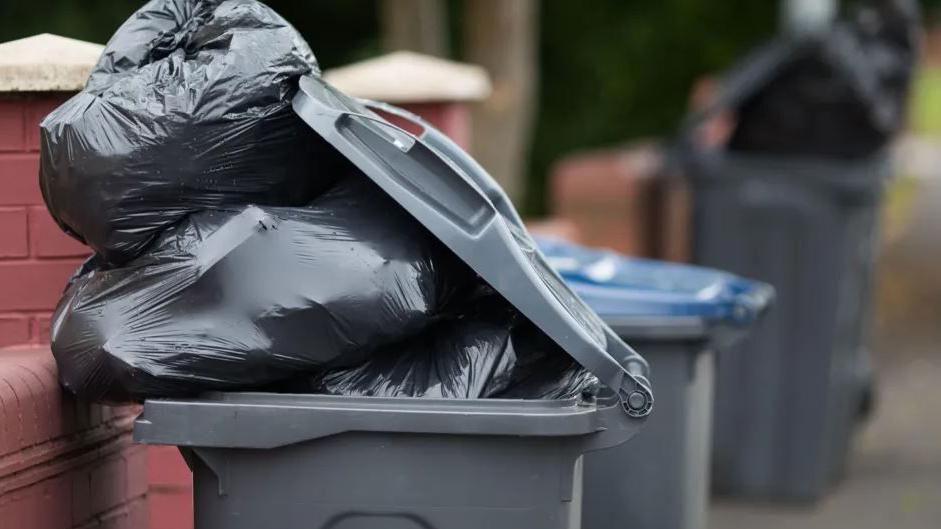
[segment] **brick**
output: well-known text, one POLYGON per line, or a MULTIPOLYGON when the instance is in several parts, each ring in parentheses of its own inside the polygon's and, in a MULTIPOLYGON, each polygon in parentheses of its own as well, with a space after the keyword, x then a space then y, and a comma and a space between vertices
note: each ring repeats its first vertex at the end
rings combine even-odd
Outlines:
POLYGON ((0 206, 23 205, 39 205, 44 204, 38 182, 39 166, 39 157, 37 153, 0 153, 0 206))
POLYGON ((149 529, 193 529, 194 523, 194 514, 192 493, 186 492, 173 492, 153 491, 148 495, 149 507, 149 529))
POLYGON ((91 490, 91 481, 90 474, 93 467, 87 466, 75 470, 71 474, 71 481, 72 489, 71 493, 72 513, 72 525, 77 526, 92 518, 91 499, 92 495, 91 490))
POLYGON ((57 477, 39 482, 14 492, 4 514, 6 520, 16 520, 16 529, 69 529, 71 525, 71 505, 69 501, 68 481, 66 475, 57 477))
POLYGON ((0 316, 0 347, 27 343, 30 337, 29 332, 30 319, 25 316, 10 315, 6 316, 0 316))
POLYGON ((657 243, 657 219, 659 208, 656 202, 656 191, 661 174, 662 156, 657 148, 649 144, 639 144, 628 149, 600 150, 569 156, 556 165, 549 178, 552 209, 558 216, 575 224, 580 239, 576 242, 592 246, 607 247, 628 255, 655 257, 657 243))
POLYGON ((98 522, 84 525, 77 529, 143 529, 147 528, 148 522, 148 509, 146 498, 137 498, 123 505, 117 510, 110 512, 95 522, 98 522))
POLYGON ((25 133, 24 129, 25 105, 23 101, 18 99, 6 100, 0 98, 0 152, 13 151, 23 151, 25 148, 25 133))
MULTIPOLYGON (((0 453, 8 453, 29 445, 35 445, 74 432, 66 414, 70 412, 63 404, 62 392, 59 387, 53 359, 48 347, 22 346, 0 351, 0 399, 3 403, 4 413, 0 453)), ((44 453, 40 450, 36 455, 44 453)))
POLYGON ((192 488, 192 474, 176 447, 164 446, 151 446, 147 448, 148 470, 148 481, 152 486, 181 488, 188 490, 192 488))
POLYGON ((31 339, 41 344, 49 344, 50 342, 51 316, 38 316, 33 321, 34 330, 31 333, 31 339))
POLYGON ((143 496, 147 494, 148 486, 148 454, 147 447, 143 446, 135 446, 125 452, 125 458, 127 473, 127 497, 134 497, 143 496))
POLYGON ((33 256, 42 258, 61 257, 87 257, 90 253, 89 248, 63 232, 51 216, 46 208, 42 206, 29 207, 29 247, 33 256))
MULTIPOLYGON (((12 377, 5 373, 0 373, 0 409, 3 426, 0 430, 0 456, 18 450, 22 445, 22 423, 19 418, 19 398, 12 382, 12 377)), ((1 356, 0 361, 4 361, 1 356)))
POLYGON ((5 361, 2 376, 3 382, 11 386, 15 395, 17 415, 13 423, 4 426, 12 428, 18 432, 17 438, 11 439, 15 444, 5 446, 3 451, 7 452, 28 446, 38 442, 41 438, 39 419, 42 413, 41 396, 41 388, 37 381, 17 365, 10 365, 5 361))
POLYGON ((51 417, 54 410, 58 408, 59 385, 55 379, 48 376, 40 366, 31 360, 20 361, 16 367, 24 387, 28 388, 29 394, 29 401, 25 407, 21 395, 21 406, 23 406, 22 420, 28 423, 27 431, 29 435, 25 439, 28 445, 37 445, 61 435, 61 420, 51 417))
POLYGON ((127 529, 147 529, 149 522, 149 503, 146 497, 141 497, 133 500, 128 506, 128 522, 127 529))
POLYGON ((29 310, 41 311, 54 309, 69 278, 83 260, 73 260, 31 262, 29 261, 0 262, 0 311, 29 310))
POLYGON ((127 471, 126 462, 123 457, 113 456, 97 464, 90 474, 90 486, 91 494, 90 507, 92 515, 101 514, 122 504, 127 496, 127 471))
POLYGON ((472 130, 470 109, 467 104, 458 102, 434 102, 432 103, 407 104, 402 107, 421 117, 449 137, 460 146, 466 149, 470 147, 471 135, 472 130))
POLYGON ((39 150, 40 144, 40 135, 39 124, 49 113, 74 94, 68 93, 58 93, 54 92, 32 99, 26 107, 25 114, 26 149, 35 151, 39 150))
POLYGON ((22 257, 26 257, 29 251, 28 236, 26 220, 26 208, 0 208, 0 258, 22 257))

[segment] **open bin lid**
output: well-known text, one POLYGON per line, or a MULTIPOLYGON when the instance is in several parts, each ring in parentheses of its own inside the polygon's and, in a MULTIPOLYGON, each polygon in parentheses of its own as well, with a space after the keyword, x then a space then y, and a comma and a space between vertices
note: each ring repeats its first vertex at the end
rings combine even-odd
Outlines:
POLYGON ((551 264, 582 299, 622 336, 691 338, 702 337, 719 328, 743 328, 757 320, 774 298, 774 288, 767 284, 749 280, 722 271, 695 266, 627 257, 613 252, 588 248, 559 240, 539 237, 536 242, 551 264))
POLYGON ((393 106, 352 98, 343 94, 317 76, 301 77, 299 90, 293 101, 294 110, 310 127, 347 158, 522 313, 571 356, 617 394, 625 412, 634 418, 649 415, 654 400, 647 380, 648 366, 641 356, 628 346, 574 293, 548 264, 529 235, 507 196, 487 172, 447 137, 419 118, 393 106), (376 111, 409 123, 420 131, 414 134, 390 122, 376 111))
POLYGON ((196 399, 150 399, 145 402, 142 413, 135 422, 134 440, 146 444, 230 448, 271 449, 350 432, 530 437, 583 437, 582 445, 585 450, 595 450, 618 445, 631 437, 639 430, 641 422, 625 415, 615 396, 599 398, 594 405, 588 406, 576 399, 552 400, 520 400, 480 399, 476 400, 333 396, 328 395, 216 392, 205 394, 196 399))

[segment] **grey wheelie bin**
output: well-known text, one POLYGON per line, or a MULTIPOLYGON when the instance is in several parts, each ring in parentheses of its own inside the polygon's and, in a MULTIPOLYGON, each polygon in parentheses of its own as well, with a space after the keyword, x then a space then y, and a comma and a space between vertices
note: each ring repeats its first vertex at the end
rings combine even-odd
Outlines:
POLYGON ((447 400, 249 393, 208 395, 194 400, 148 400, 134 430, 138 442, 180 446, 194 472, 196 529, 380 529, 579 528, 582 491, 581 454, 622 443, 638 431, 653 407, 647 363, 570 290, 537 249, 502 190, 472 159, 429 125, 397 108, 349 98, 316 77, 305 77, 293 105, 298 115, 442 242, 516 308, 604 385, 600 393, 569 400, 447 400), (411 133, 391 122, 405 123, 411 133))
POLYGON ((726 273, 692 266, 630 258, 547 239, 539 239, 541 249, 573 290, 619 334, 642 352, 651 365, 651 376, 658 389, 657 411, 630 444, 592 453, 584 459, 583 528, 590 529, 625 527, 640 529, 700 529, 706 526, 708 495, 714 377, 716 354, 748 332, 773 299, 774 289, 765 284, 746 280, 726 273))
POLYGON ((745 341, 725 354, 717 378, 713 479, 716 492, 744 497, 815 501, 842 475, 854 430, 871 399, 872 385, 865 339, 869 327, 870 297, 881 197, 892 168, 884 147, 901 124, 915 51, 917 19, 911 1, 880 2, 864 8, 857 20, 838 24, 822 35, 780 39, 759 50, 726 76, 716 105, 690 120, 685 139, 700 121, 720 110, 731 110, 738 120, 726 146, 710 150, 686 144, 686 171, 694 189, 694 262, 771 283, 778 292, 776 308, 745 341))
POLYGON ((459 529, 578 528, 582 495, 582 454, 624 442, 637 427, 613 398, 594 402, 564 401, 438 400, 232 393, 207 396, 196 400, 148 400, 135 427, 135 438, 143 443, 179 445, 194 475, 196 528, 203 529, 257 529, 265 526, 286 529, 459 529))
POLYGON ((735 495, 802 500, 815 500, 841 475, 854 431, 871 388, 868 356, 863 341, 867 328, 881 186, 887 171, 879 160, 849 167, 844 163, 829 167, 822 162, 751 160, 728 156, 716 167, 696 175, 696 262, 759 278, 774 285, 779 293, 775 309, 753 334, 727 353, 718 375, 713 477, 716 492, 735 495))

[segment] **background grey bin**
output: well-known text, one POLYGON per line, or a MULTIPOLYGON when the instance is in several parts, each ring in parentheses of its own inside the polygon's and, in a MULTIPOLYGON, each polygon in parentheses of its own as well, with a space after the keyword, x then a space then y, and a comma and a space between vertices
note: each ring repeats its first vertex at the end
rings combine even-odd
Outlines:
POLYGON ((763 312, 773 298, 774 290, 766 284, 748 281, 723 272, 684 265, 630 258, 547 239, 538 239, 541 249, 574 291, 606 321, 617 334, 641 351, 651 366, 651 379, 658 389, 657 409, 641 432, 629 444, 589 454, 584 461, 583 528, 588 529, 630 528, 635 529, 703 529, 706 525, 716 350, 737 340, 763 312))
POLYGON ((917 53, 918 12, 916 3, 902 0, 861 5, 823 31, 783 36, 752 53, 725 76, 716 102, 691 120, 683 134, 686 171, 692 182, 694 198, 693 238, 695 262, 771 283, 778 293, 777 307, 746 340, 723 356, 717 379, 713 478, 716 492, 745 496, 805 500, 817 499, 842 473, 853 430, 872 397, 871 370, 864 340, 869 326, 870 296, 881 193, 891 170, 886 147, 905 120, 907 94, 917 53), (730 111, 736 122, 726 145, 712 150, 691 143, 696 124, 720 111, 730 111))
POLYGON ((701 166, 694 179, 695 207, 694 235, 696 261, 774 284, 778 294, 775 311, 760 323, 755 332, 725 354, 717 378, 713 479, 717 493, 810 500, 818 498, 842 473, 852 434, 872 391, 868 352, 863 341, 867 331, 880 196, 889 166, 883 158, 855 162, 751 157, 725 153, 701 166))
POLYGON ((138 443, 179 445, 194 475, 196 528, 203 529, 439 529, 566 529, 579 527, 582 481, 581 454, 622 443, 637 429, 637 421, 624 413, 616 399, 587 404, 575 401, 440 400, 339 397, 318 395, 215 394, 196 400, 147 400, 133 432, 138 443))

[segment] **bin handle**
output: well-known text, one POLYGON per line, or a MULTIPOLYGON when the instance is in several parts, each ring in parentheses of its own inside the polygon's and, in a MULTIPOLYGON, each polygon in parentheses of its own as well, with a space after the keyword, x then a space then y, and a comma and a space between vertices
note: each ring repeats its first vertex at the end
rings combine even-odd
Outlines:
MULTIPOLYGON (((467 176, 474 182, 491 202, 500 215, 523 233, 527 233, 523 222, 507 194, 490 174, 451 139, 431 124, 420 117, 402 108, 386 103, 363 98, 356 99, 367 108, 390 114, 420 127, 423 131, 417 137, 449 159, 467 176)), ((608 352, 619 362, 629 376, 638 382, 635 388, 621 396, 625 408, 632 416, 644 416, 650 413, 654 399, 649 391, 650 383, 645 375, 650 369, 645 360, 632 349, 624 346, 622 340, 605 324, 605 335, 609 348, 608 352)))
MULTIPOLYGON (((295 111, 313 128, 380 184, 400 202, 412 203, 413 215, 431 220, 442 218, 451 226, 474 238, 504 241, 508 237, 516 239, 517 245, 503 245, 506 251, 485 263, 477 263, 488 271, 482 275, 493 277, 506 285, 516 284, 532 292, 519 292, 512 301, 526 314, 536 310, 540 300, 549 302, 544 326, 568 325, 562 319, 575 317, 559 296, 571 293, 562 280, 543 260, 527 254, 531 252, 541 255, 523 228, 518 216, 501 212, 485 193, 484 188, 501 203, 503 212, 512 210, 509 201, 489 175, 478 165, 469 163, 464 157, 455 155, 462 150, 442 135, 432 134, 427 138, 439 140, 437 146, 384 119, 359 101, 339 93, 323 80, 308 76, 301 79, 300 90, 294 100, 295 111), (432 154, 436 162, 448 166, 451 178, 463 180, 464 186, 459 192, 438 186, 420 189, 417 193, 407 189, 416 185, 415 174, 390 176, 370 146, 344 126, 351 116, 380 126, 373 133, 393 147, 394 155, 409 157, 411 163, 421 165, 425 154, 432 154), (520 269, 517 275, 497 266, 501 258, 517 261, 535 260, 532 267, 520 269), (554 281, 560 292, 553 291, 549 279, 554 281), (453 205, 459 205, 464 210, 452 210, 453 205), (541 272, 552 278, 539 277, 541 272), (497 216, 503 222, 493 223, 497 216)), ((617 389, 625 413, 635 418, 646 416, 652 408, 653 396, 646 378, 633 376, 635 372, 646 373, 647 364, 638 354, 616 337, 607 344, 600 344, 588 328, 579 326, 571 329, 574 334, 544 329, 553 339, 567 341, 566 351, 609 387, 617 389)), ((419 122, 426 132, 435 130, 433 126, 419 122)), ((603 334, 606 326, 599 321, 597 330, 603 334)), ((408 114, 396 111, 395 114, 412 121, 408 114)))

